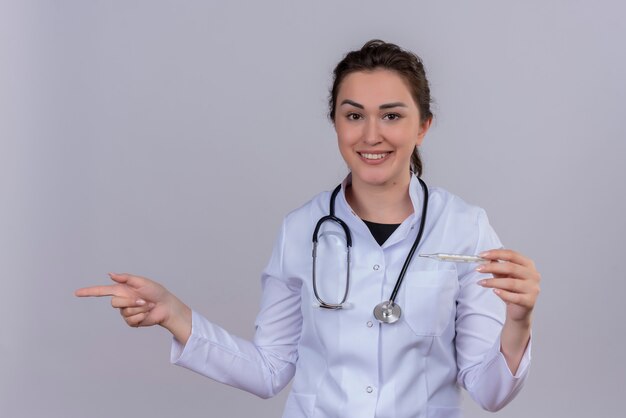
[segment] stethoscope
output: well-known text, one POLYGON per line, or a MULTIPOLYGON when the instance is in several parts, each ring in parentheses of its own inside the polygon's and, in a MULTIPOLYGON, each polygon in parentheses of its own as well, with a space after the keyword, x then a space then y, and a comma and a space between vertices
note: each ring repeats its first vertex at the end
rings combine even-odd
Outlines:
MULTIPOLYGON (((329 214, 320 218, 315 227, 312 240, 313 244, 312 256, 313 260, 312 271, 312 281, 314 294, 321 308, 332 309, 340 309, 344 308, 348 296, 350 281, 350 252, 352 244, 352 239, 350 230, 346 223, 341 219, 335 216, 335 199, 341 188, 341 183, 333 191, 330 198, 330 203, 329 214), (318 234, 321 227, 325 221, 331 221, 337 224, 343 229, 346 238, 347 270, 345 291, 342 300, 338 303, 326 303, 319 295, 316 282, 316 266, 317 256, 318 234)), ((418 177, 420 183, 424 193, 424 198, 419 230, 415 240, 408 254, 390 297, 389 300, 381 302, 375 306, 373 313, 376 319, 383 323, 395 323, 401 316, 401 308, 395 301, 397 295, 409 265, 418 246, 424 230, 428 203, 428 188, 424 181, 418 177)))

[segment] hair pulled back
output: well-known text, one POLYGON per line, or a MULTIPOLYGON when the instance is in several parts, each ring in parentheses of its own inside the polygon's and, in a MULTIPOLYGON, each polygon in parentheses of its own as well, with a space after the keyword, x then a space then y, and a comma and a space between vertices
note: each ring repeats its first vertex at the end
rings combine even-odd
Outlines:
MULTIPOLYGON (((333 72, 333 83, 329 99, 329 117, 334 124, 335 119, 336 103, 338 93, 341 83, 347 75, 354 72, 363 71, 372 71, 376 69, 384 69, 394 71, 403 77, 409 87, 412 96, 419 109, 421 123, 431 120, 433 116, 430 108, 431 102, 430 89, 422 61, 416 54, 404 50, 392 43, 387 43, 381 40, 376 39, 366 42, 361 49, 349 52, 337 65, 333 72)), ((411 158, 411 170, 419 176, 422 175, 423 166, 418 149, 414 148, 411 158)))

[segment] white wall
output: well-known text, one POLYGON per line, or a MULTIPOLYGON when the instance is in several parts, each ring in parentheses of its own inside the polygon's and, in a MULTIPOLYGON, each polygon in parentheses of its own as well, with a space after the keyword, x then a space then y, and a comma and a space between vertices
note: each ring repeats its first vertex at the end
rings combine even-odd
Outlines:
MULTIPOLYGON (((285 394, 267 402, 169 365, 169 336, 160 329, 129 329, 106 301, 73 298, 73 289, 107 281, 107 271, 128 271, 157 279, 200 312, 238 335, 251 337, 259 296, 258 278, 283 215, 319 191, 332 188, 347 171, 336 150, 334 133, 325 116, 331 69, 344 53, 371 38, 382 38, 417 52, 424 60, 431 80, 437 120, 424 145, 427 180, 485 208, 505 244, 533 256, 543 275, 543 290, 536 312, 532 374, 522 394, 498 417, 620 417, 625 380, 623 306, 625 283, 621 268, 626 228, 624 99, 626 91, 625 6, 616 1, 435 2, 415 1, 219 2, 203 1, 27 1, 0 1, 0 308, 0 417, 208 416, 280 416, 285 394)), ((491 417, 467 401, 467 417, 491 417)))

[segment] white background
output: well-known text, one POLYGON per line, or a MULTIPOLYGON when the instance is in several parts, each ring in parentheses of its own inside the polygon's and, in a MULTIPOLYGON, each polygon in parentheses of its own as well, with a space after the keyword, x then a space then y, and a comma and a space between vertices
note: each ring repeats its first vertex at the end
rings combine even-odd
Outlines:
MULTIPOLYGON (((108 282, 107 271, 131 272, 157 279, 199 312, 238 335, 251 338, 260 293, 259 278, 282 217, 320 191, 333 188, 346 174, 326 112, 332 69, 344 54, 374 37, 394 42, 419 54, 425 62, 436 104, 436 121, 423 146, 426 180, 486 209, 504 244, 534 257, 544 279, 536 313, 532 372, 525 389, 498 417, 621 417, 625 383, 623 305, 625 289, 623 269, 626 201, 624 97, 626 93, 625 5, 617 1, 314 1, 34 1, 0 1, 0 413, 2 417, 133 417, 280 416, 286 392, 267 402, 169 364, 169 336, 163 329, 129 329, 106 299, 88 300, 73 297, 74 288, 108 282)), ((493 416, 466 400, 467 417, 493 416)))

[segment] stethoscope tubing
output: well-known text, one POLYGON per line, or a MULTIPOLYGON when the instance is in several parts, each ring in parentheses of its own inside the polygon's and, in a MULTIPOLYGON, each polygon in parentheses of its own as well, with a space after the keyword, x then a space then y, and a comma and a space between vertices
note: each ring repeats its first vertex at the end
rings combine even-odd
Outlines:
MULTIPOLYGON (((348 295, 350 284, 350 252, 352 245, 352 239, 350 230, 347 224, 341 219, 335 216, 335 203, 336 197, 341 188, 341 183, 333 191, 330 198, 329 211, 329 215, 326 215, 319 219, 314 229, 312 240, 313 242, 312 256, 313 260, 312 271, 312 281, 314 294, 321 308, 332 309, 341 309, 346 301, 348 295), (344 295, 342 299, 338 304, 328 303, 322 300, 317 290, 316 275, 317 247, 319 230, 325 221, 332 221, 339 225, 344 231, 346 238, 347 260, 346 286, 344 295)), ((422 237, 425 227, 428 205, 429 195, 427 185, 421 178, 417 177, 423 190, 424 198, 419 229, 415 240, 406 258, 395 284, 389 300, 382 302, 375 307, 374 314, 381 322, 390 323, 396 322, 399 318, 401 314, 401 309, 395 302, 398 293, 414 254, 418 247, 422 237)))
POLYGON ((422 187, 424 195, 424 199, 422 207, 422 212, 420 221, 420 225, 417 236, 406 258, 391 295, 389 300, 392 304, 394 303, 410 263, 421 240, 425 227, 429 196, 427 186, 421 178, 417 177, 422 187))

